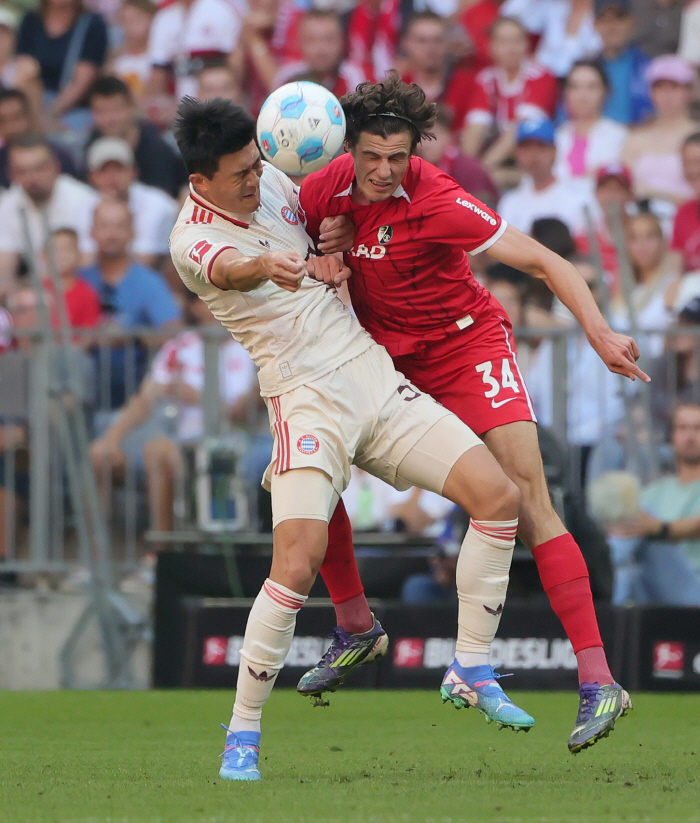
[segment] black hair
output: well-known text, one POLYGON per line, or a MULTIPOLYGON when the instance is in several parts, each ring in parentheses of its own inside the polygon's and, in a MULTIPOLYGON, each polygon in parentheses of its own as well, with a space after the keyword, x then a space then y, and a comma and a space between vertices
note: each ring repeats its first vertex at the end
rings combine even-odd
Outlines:
POLYGON ((20 136, 12 141, 8 147, 9 152, 19 149, 27 149, 44 148, 54 159, 56 155, 53 147, 45 135, 37 131, 33 131, 20 136))
POLYGON ((610 81, 603 65, 598 59, 592 59, 590 60, 581 60, 574 62, 564 81, 565 88, 569 84, 571 76, 576 69, 581 68, 589 68, 598 74, 607 96, 610 91, 610 81))
POLYGON ((489 267, 487 271, 488 284, 497 282, 501 283, 505 282, 516 288, 520 296, 521 301, 525 300, 526 294, 531 280, 531 276, 519 270, 505 264, 499 262, 489 267))
MULTIPOLYGON (((683 142, 681 147, 683 150, 686 146, 693 145, 700 145, 700 130, 689 135, 683 142)), ((2 99, 0 96, 0 100, 2 99)))
POLYGON ((392 70, 378 83, 365 82, 358 85, 356 91, 343 96, 341 102, 346 118, 346 139, 349 146, 354 148, 362 131, 385 137, 409 131, 412 140, 411 151, 413 152, 420 141, 434 137, 430 130, 434 123, 437 111, 436 104, 426 102, 426 96, 422 89, 414 83, 409 85, 402 81, 398 73, 392 70))
POLYGON ((557 218, 539 218, 532 223, 531 236, 547 248, 566 259, 570 259, 576 252, 576 247, 568 226, 557 218))
POLYGON ((22 90, 12 88, 6 89, 0 89, 0 104, 8 100, 16 100, 20 102, 26 113, 30 113, 30 109, 29 100, 26 94, 22 90))
POLYGON ((108 97, 121 96, 125 98, 130 102, 133 102, 132 94, 127 84, 120 78, 113 76, 103 76, 96 79, 90 88, 88 94, 90 103, 95 96, 108 97))
POLYGON ((241 106, 220 98, 203 102, 191 97, 186 97, 180 102, 174 126, 174 135, 189 174, 200 173, 210 180, 216 174, 222 156, 240 151, 255 140, 256 124, 251 115, 241 106))

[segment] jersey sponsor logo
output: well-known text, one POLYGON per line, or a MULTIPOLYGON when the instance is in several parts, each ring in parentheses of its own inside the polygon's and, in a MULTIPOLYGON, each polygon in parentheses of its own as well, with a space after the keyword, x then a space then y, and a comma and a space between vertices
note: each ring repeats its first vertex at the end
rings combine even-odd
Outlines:
POLYGON ((370 247, 364 244, 361 244, 351 250, 350 254, 357 257, 362 257, 374 260, 382 259, 386 253, 386 248, 382 245, 374 245, 370 247))
POLYGON ((475 204, 462 198, 458 197, 456 200, 457 203, 473 212, 489 223, 493 226, 497 226, 497 220, 475 204))
POLYGON ((189 257, 200 266, 203 262, 203 259, 212 248, 213 244, 206 240, 202 240, 195 244, 189 253, 189 257))
POLYGON ((303 454, 308 455, 315 454, 319 449, 319 442, 317 438, 312 435, 307 434, 299 438, 297 445, 298 450, 303 454))
POLYGON ((288 206, 284 206, 281 210, 281 214, 284 220, 288 223, 292 225, 298 225, 298 219, 296 215, 292 209, 288 206))
POLYGON ((379 228, 377 233, 377 237, 379 244, 384 245, 390 242, 393 237, 393 229, 391 225, 384 225, 379 228))

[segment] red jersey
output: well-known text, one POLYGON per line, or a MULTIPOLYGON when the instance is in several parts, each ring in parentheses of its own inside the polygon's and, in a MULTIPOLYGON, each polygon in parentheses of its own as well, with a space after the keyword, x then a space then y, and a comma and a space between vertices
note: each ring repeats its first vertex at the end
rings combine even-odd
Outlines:
MULTIPOLYGON (((447 108, 452 116, 452 130, 457 132, 461 130, 474 93, 476 71, 461 65, 457 65, 446 76, 444 85, 439 95, 428 102, 439 102, 447 108)), ((409 85, 415 81, 410 73, 405 73, 401 79, 409 85)))
POLYGON ((484 60, 490 62, 489 36, 492 25, 500 15, 500 4, 494 0, 480 0, 474 4, 470 5, 457 16, 457 21, 467 33, 473 45, 475 55, 484 60))
POLYGON ((694 200, 681 205, 675 216, 671 246, 673 250, 678 252, 682 255, 684 272, 700 270, 700 201, 694 200))
MULTIPOLYGON (((72 285, 64 290, 66 312, 69 325, 74 328, 93 328, 99 325, 101 318, 100 298, 96 290, 83 278, 76 276, 72 285)), ((60 324, 60 316, 55 304, 52 308, 52 325, 57 329, 60 324)), ((46 279, 43 284, 53 299, 55 292, 53 283, 50 279, 46 279)))
POLYGON ((558 81, 548 70, 538 64, 528 60, 523 63, 520 73, 513 81, 509 81, 503 69, 493 66, 484 69, 476 75, 474 92, 469 103, 467 122, 480 122, 490 125, 494 123, 500 127, 516 121, 533 120, 553 117, 559 93, 558 81))
POLYGON ((316 241, 322 218, 346 213, 355 225, 355 246, 344 257, 352 272, 349 289, 358 318, 367 331, 395 357, 420 350, 423 341, 442 339, 474 323, 479 313, 495 305, 490 293, 477 282, 471 271, 466 252, 483 252, 501 237, 507 225, 494 211, 467 193, 451 177, 418 157, 412 157, 402 184, 388 200, 367 205, 354 204, 351 195, 354 179, 353 159, 348 153, 331 162, 326 168, 307 177, 301 188, 300 203, 309 235, 316 241))

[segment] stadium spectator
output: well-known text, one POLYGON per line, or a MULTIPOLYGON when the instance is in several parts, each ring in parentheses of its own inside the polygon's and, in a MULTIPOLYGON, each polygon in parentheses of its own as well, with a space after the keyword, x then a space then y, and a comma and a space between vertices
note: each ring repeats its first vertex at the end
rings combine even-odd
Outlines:
POLYGON ((697 125, 690 115, 689 110, 695 73, 692 68, 683 58, 671 54, 657 57, 650 63, 646 74, 655 115, 651 122, 635 129, 629 136, 623 148, 622 159, 631 171, 636 199, 652 199, 668 202, 671 216, 677 205, 693 196, 693 190, 683 176, 681 157, 681 148, 685 139, 697 129, 697 125))
POLYGON ((27 12, 22 20, 17 37, 16 53, 30 55, 39 63, 44 93, 44 115, 51 127, 58 130, 64 126, 83 135, 90 127, 90 114, 87 108, 87 94, 105 61, 107 49, 107 27, 102 17, 84 9, 82 0, 41 0, 38 10, 27 12))
POLYGON ((650 59, 637 45, 632 43, 636 23, 630 11, 630 0, 596 0, 595 9, 595 26, 602 40, 602 48, 600 59, 609 81, 610 89, 603 112, 604 116, 626 125, 633 125, 643 122, 652 112, 652 105, 649 96, 646 72, 650 59))
POLYGON ((432 12, 427 11, 413 14, 407 22, 402 41, 402 47, 405 57, 402 70, 402 79, 408 83, 414 82, 422 88, 429 102, 440 102, 450 111, 455 129, 459 128, 464 121, 470 97, 474 87, 474 72, 459 65, 452 67, 450 63, 448 32, 449 24, 445 19, 432 12))
POLYGON ((558 180, 553 173, 556 154, 554 126, 547 120, 523 122, 518 128, 515 155, 517 166, 525 175, 517 187, 507 192, 500 201, 498 211, 508 223, 529 234, 534 221, 540 218, 555 217, 562 221, 573 235, 585 232, 585 208, 594 213, 594 200, 591 188, 587 181, 558 180))
POLYGON ((367 79, 362 68, 344 59, 344 34, 340 16, 335 11, 310 9, 302 18, 299 27, 299 41, 302 59, 282 66, 276 75, 272 85, 275 88, 298 79, 308 80, 324 86, 339 98, 350 91, 354 91, 357 85, 367 79))
POLYGON ((16 54, 16 33, 19 23, 18 13, 11 7, 4 5, 0 5, 0 88, 5 89, 16 89, 22 91, 26 96, 31 105, 31 113, 35 126, 39 123, 41 112, 41 105, 42 85, 39 77, 40 73, 39 65, 35 58, 24 54, 16 54))
POLYGON ((664 342, 663 334, 644 334, 639 332, 664 330, 669 324, 671 317, 666 304, 666 293, 678 274, 667 257, 667 247, 659 220, 653 213, 643 212, 628 218, 626 229, 627 252, 635 283, 629 296, 629 306, 620 291, 612 306, 617 318, 616 328, 629 328, 632 320, 637 330, 636 339, 643 356, 656 357, 662 353, 664 342))
POLYGON ((106 68, 106 72, 123 80, 129 88, 135 100, 140 101, 145 95, 150 78, 151 65, 148 47, 150 29, 158 7, 150 0, 124 0, 117 15, 123 40, 110 59, 106 68))
POLYGON ((576 62, 592 58, 601 51, 601 40, 594 26, 593 0, 506 0, 501 9, 502 15, 518 18, 532 34, 541 35, 535 55, 537 62, 544 66, 560 79, 567 76, 576 62))
POLYGON ((682 15, 688 0, 631 0, 632 15, 635 21, 635 41, 645 53, 652 57, 674 53, 678 50, 682 15))
POLYGON ((226 99, 238 104, 242 104, 243 92, 237 73, 228 65, 223 63, 219 65, 212 65, 205 68, 199 73, 197 98, 203 101, 218 98, 226 99))
MULTIPOLYGON (((581 487, 585 486, 586 465, 592 449, 606 432, 618 424, 624 416, 621 377, 599 366, 596 359, 590 356, 585 335, 578 334, 568 338, 566 343, 567 365, 566 385, 567 441, 571 447, 575 447, 580 459, 581 475, 581 487)), ((546 339, 540 344, 528 375, 528 385, 539 423, 551 427, 553 420, 555 378, 553 360, 553 345, 551 339, 546 339)), ((579 259, 572 261, 589 285, 596 301, 600 306, 603 297, 596 271, 588 261, 579 259)))
POLYGON ((518 123, 528 120, 540 120, 554 116, 558 93, 558 83, 551 73, 531 59, 528 33, 520 22, 512 18, 500 18, 492 26, 489 43, 493 65, 483 69, 476 75, 474 89, 466 116, 462 145, 467 154, 478 156, 487 147, 482 159, 490 169, 498 168, 511 157, 515 142, 515 133, 518 123))
POLYGON ((603 110, 609 87, 608 77, 597 61, 578 61, 572 68, 566 79, 564 87, 564 102, 567 118, 556 130, 557 157, 554 174, 561 180, 572 178, 594 177, 599 167, 620 161, 623 146, 628 132, 625 126, 603 116, 603 110))
MULTIPOLYGON (((33 117, 29 99, 20 89, 0 89, 0 188, 9 187, 10 183, 8 171, 9 145, 14 141, 33 132, 33 117)), ((61 172, 73 176, 77 176, 77 168, 72 156, 58 141, 48 140, 60 167, 61 172)))
POLYGON ((681 150, 681 158, 684 176, 686 181, 695 194, 695 198, 680 206, 675 216, 671 246, 673 250, 681 257, 683 272, 695 271, 700 270, 700 132, 694 132, 684 140, 681 150))
POLYGON ((186 95, 195 96, 197 88, 197 76, 208 60, 224 58, 235 50, 241 33, 242 20, 235 4, 222 0, 177 0, 163 5, 155 15, 150 31, 148 49, 152 69, 149 84, 151 94, 166 94, 174 80, 176 97, 179 99, 186 95))
POLYGON ((88 146, 99 137, 117 137, 125 140, 133 150, 140 181, 145 184, 161 188, 173 197, 177 197, 181 187, 187 183, 187 176, 181 159, 161 136, 153 125, 140 117, 129 88, 123 81, 115 77, 100 77, 93 85, 90 92, 90 103, 95 126, 88 140, 88 146))
MULTIPOLYGON (((614 226, 612 212, 616 209, 623 224, 628 216, 637 212, 638 208, 632 192, 632 179, 629 170, 620 163, 613 163, 601 167, 596 174, 595 189, 595 199, 596 207, 593 213, 593 227, 604 270, 610 277, 609 285, 611 293, 615 294, 619 288, 618 277, 619 264, 616 246, 614 240, 614 226)), ((581 254, 588 255, 592 253, 589 234, 587 229, 575 237, 576 247, 581 254)))
POLYGON ((351 13, 348 25, 349 58, 354 64, 362 66, 367 76, 374 79, 383 77, 385 73, 395 66, 402 21, 402 7, 401 0, 360 0, 351 13))
MULTIPOLYGON (((187 330, 166 343, 156 355, 147 375, 138 390, 114 418, 112 424, 91 444, 90 453, 103 497, 106 502, 113 481, 123 478, 128 461, 145 470, 152 529, 171 532, 174 527, 174 500, 178 477, 182 476, 184 469, 181 446, 201 438, 204 432, 201 402, 204 385, 204 342, 196 331, 187 330), (157 410, 166 401, 177 409, 174 426, 168 433, 157 419, 157 410)), ((258 395, 255 368, 249 356, 239 343, 230 338, 219 350, 219 389, 228 419, 235 424, 246 424, 251 405, 255 405, 258 395)), ((210 325, 216 323, 204 302, 194 296, 189 298, 187 307, 190 321, 195 325, 210 325)), ((268 456, 270 443, 268 434, 268 456)))
POLYGON ((486 65, 491 61, 490 48, 490 37, 493 25, 500 16, 503 0, 461 0, 456 16, 456 20, 465 32, 471 47, 472 60, 478 65, 482 64, 486 65))
POLYGON ((452 118, 450 112, 439 103, 436 118, 432 131, 435 136, 432 140, 423 141, 419 146, 417 152, 423 158, 451 176, 467 191, 494 208, 498 198, 498 190, 490 176, 480 161, 463 153, 459 149, 452 128, 452 118))
POLYGON ((700 606, 700 404, 683 402, 673 413, 671 439, 676 465, 676 474, 659 479, 643 489, 640 498, 641 507, 638 514, 611 527, 610 543, 619 565, 630 565, 633 557, 636 561, 636 574, 628 584, 628 594, 635 602, 674 606, 700 606), (629 537, 640 538, 630 543, 629 537))
POLYGON ((179 210, 176 201, 159 188, 148 186, 138 181, 133 151, 127 142, 119 138, 103 137, 93 142, 87 153, 87 163, 90 184, 104 197, 112 197, 128 203, 133 218, 134 236, 131 251, 145 266, 153 266, 159 262, 159 258, 168 253, 168 240, 179 210))
POLYGON ((61 172, 51 146, 43 136, 29 134, 14 141, 9 148, 9 174, 13 184, 0 201, 0 295, 11 291, 21 257, 26 261, 31 250, 37 256, 42 253, 46 240, 45 212, 50 230, 67 227, 75 230, 79 238, 81 252, 84 262, 91 258, 94 248, 90 235, 93 211, 98 200, 96 193, 88 186, 61 172), (27 249, 26 231, 33 249, 27 249), (23 221, 26 214, 26 229, 23 221))
POLYGON ((649 372, 656 389, 651 393, 651 406, 653 423, 657 431, 667 434, 670 430, 671 420, 674 409, 678 403, 700 403, 700 338, 695 333, 700 327, 700 295, 690 299, 677 314, 674 322, 679 328, 679 333, 668 335, 665 352, 650 365, 649 372))
MULTIPOLYGON (((80 257, 79 239, 75 230, 68 228, 59 228, 52 233, 53 259, 57 276, 60 280, 60 288, 63 294, 67 322, 71 327, 84 329, 97 327, 101 320, 101 308, 98 294, 90 284, 79 275, 80 257)), ((52 302, 52 320, 55 327, 60 327, 60 314, 55 302, 57 298, 53 281, 49 276, 44 281, 44 287, 51 296, 52 302)))
MULTIPOLYGON (((95 209, 92 232, 97 248, 96 263, 80 273, 97 290, 105 320, 103 327, 117 334, 130 332, 136 329, 147 328, 158 329, 168 334, 179 330, 181 313, 166 282, 157 272, 145 267, 134 259, 130 251, 134 236, 132 215, 127 203, 114 199, 101 201, 95 209)), ((96 385, 109 388, 100 399, 102 405, 112 409, 120 407, 130 393, 128 389, 137 387, 145 372, 147 353, 145 347, 137 342, 131 348, 128 338, 125 345, 118 341, 109 349, 109 358, 100 352, 96 352, 96 366, 98 370, 96 385)))

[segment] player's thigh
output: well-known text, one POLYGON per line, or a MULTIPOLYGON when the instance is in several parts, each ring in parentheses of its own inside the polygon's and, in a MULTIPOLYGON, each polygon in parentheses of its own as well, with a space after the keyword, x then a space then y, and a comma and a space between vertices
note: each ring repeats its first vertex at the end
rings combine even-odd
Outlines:
POLYGON ((273 561, 270 575, 273 580, 303 594, 307 593, 325 557, 328 538, 328 524, 339 498, 328 475, 312 467, 286 471, 272 476, 271 483, 273 523, 273 561))
POLYGON ((519 493, 479 438, 454 415, 447 415, 434 424, 409 451, 398 466, 397 477, 400 482, 424 488, 442 495, 459 505, 477 520, 493 520, 512 519, 517 516, 519 493))
POLYGON ((540 543, 564 533, 566 529, 553 508, 546 481, 537 433, 537 428, 534 422, 518 421, 494 428, 484 434, 483 438, 490 451, 508 476, 518 487, 521 493, 521 501, 519 533, 524 542, 531 548, 540 543))

